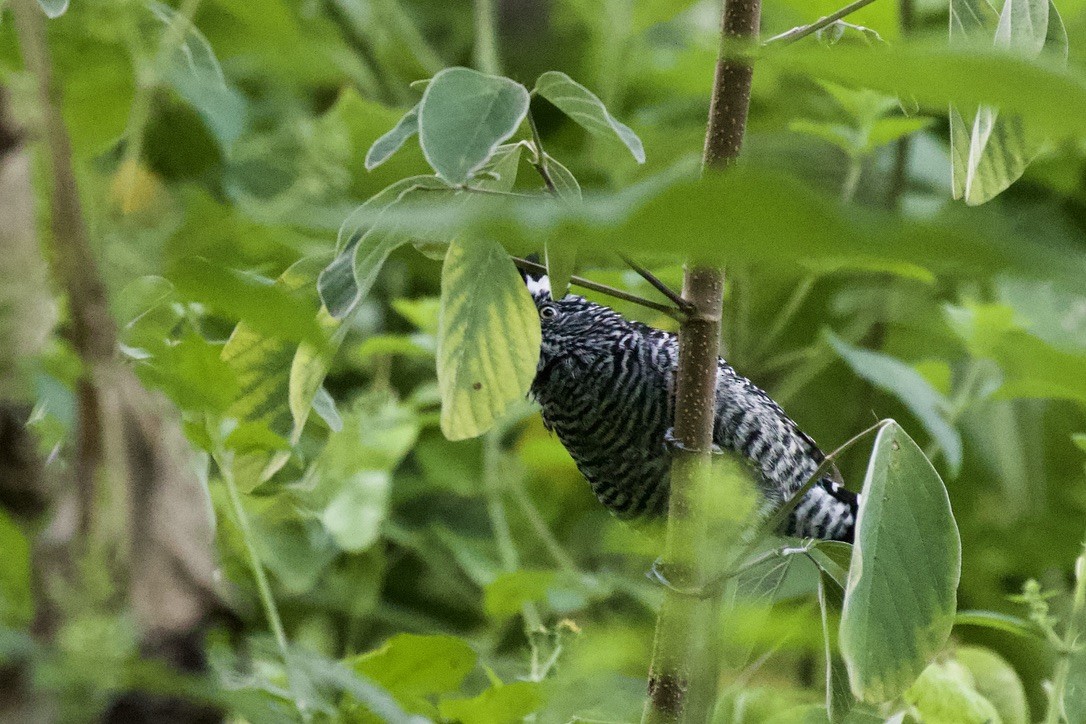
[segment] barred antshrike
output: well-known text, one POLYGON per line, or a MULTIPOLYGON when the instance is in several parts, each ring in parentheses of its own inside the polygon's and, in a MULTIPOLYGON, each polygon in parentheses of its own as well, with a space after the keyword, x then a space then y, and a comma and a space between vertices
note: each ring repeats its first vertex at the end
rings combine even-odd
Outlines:
MULTIPOLYGON (((679 344, 675 335, 626 319, 613 310, 573 294, 554 300, 547 276, 523 275, 538 308, 542 331, 541 355, 531 393, 540 404, 545 425, 556 433, 601 502, 616 516, 627 519, 666 513, 670 472, 669 433, 674 415, 674 389, 679 344)), ((747 458, 769 504, 781 505, 805 485, 826 457, 813 440, 800 429, 767 394, 719 358, 714 433, 714 444, 747 458)), ((817 480, 790 514, 780 532, 786 535, 852 541, 859 498, 828 475, 817 480)))

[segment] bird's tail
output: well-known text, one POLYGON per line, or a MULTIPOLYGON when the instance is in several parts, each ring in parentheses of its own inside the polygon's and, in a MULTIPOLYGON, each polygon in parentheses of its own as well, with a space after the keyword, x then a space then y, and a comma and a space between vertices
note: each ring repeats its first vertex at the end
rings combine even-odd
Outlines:
POLYGON ((842 541, 853 543, 859 503, 859 495, 846 489, 831 478, 825 477, 813 486, 789 515, 783 532, 790 536, 842 541))

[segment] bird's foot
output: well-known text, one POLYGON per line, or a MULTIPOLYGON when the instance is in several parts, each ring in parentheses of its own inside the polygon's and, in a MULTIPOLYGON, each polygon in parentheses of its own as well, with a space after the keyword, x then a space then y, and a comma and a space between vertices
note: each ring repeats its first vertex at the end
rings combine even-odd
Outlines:
MULTIPOLYGON (((673 454, 680 451, 685 452, 699 453, 701 451, 687 445, 677 438, 675 434, 674 427, 668 427, 664 434, 664 445, 665 451, 669 454, 673 454)), ((719 455, 724 453, 720 446, 713 444, 710 449, 710 453, 714 455, 719 455)))
POLYGON ((682 582, 684 578, 690 578, 690 572, 683 567, 665 562, 662 558, 658 558, 646 574, 649 579, 663 586, 672 592, 685 597, 700 599, 707 599, 722 593, 725 577, 718 577, 706 583, 698 585, 684 585, 682 582))

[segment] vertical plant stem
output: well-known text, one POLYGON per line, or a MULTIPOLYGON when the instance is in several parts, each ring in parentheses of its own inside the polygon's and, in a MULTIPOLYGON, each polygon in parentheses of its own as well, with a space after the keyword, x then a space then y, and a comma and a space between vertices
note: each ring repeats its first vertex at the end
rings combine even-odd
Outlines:
POLYGON ((261 601, 268 623, 281 654, 288 681, 295 698, 295 705, 305 720, 309 721, 308 706, 294 686, 294 678, 290 662, 288 641, 268 579, 257 548, 254 534, 233 474, 233 457, 220 449, 214 456, 227 492, 242 538, 261 601))
POLYGON ((255 538, 233 474, 232 458, 220 452, 214 456, 228 494, 232 508, 238 524, 262 605, 271 630, 285 662, 288 654, 288 643, 284 628, 261 560, 255 544, 255 538))
POLYGON ((1083 622, 1083 616, 1086 611, 1086 551, 1076 559, 1075 567, 1076 583, 1074 591, 1072 607, 1063 638, 1063 645, 1059 651, 1049 695, 1048 709, 1044 724, 1056 724, 1065 720, 1063 702, 1069 677, 1072 658, 1075 654, 1074 647, 1079 644, 1078 640, 1083 622))
POLYGON ((500 75, 502 71, 498 51, 498 39, 496 10, 494 0, 474 0, 474 25, 475 37, 473 59, 476 68, 482 72, 494 75, 500 75))
MULTIPOLYGON (((679 572, 684 586, 702 586, 712 575, 709 561, 722 559, 709 537, 711 511, 704 504, 711 471, 718 351, 720 342, 724 284, 724 269, 693 265, 684 272, 683 295, 696 310, 680 326, 674 436, 685 449, 677 453, 671 472, 671 493, 664 560, 669 572, 679 572)), ((673 589, 667 592, 658 621, 643 722, 707 722, 714 704, 719 673, 718 649, 720 597, 691 598, 673 589)), ((753 69, 749 59, 732 54, 726 46, 738 41, 747 45, 757 37, 760 21, 760 0, 725 0, 722 11, 720 51, 715 74, 703 160, 708 173, 728 168, 739 155, 745 131, 753 69)))
POLYGON ((98 368, 111 361, 116 344, 116 329, 109 312, 107 297, 91 247, 88 229, 82 209, 73 165, 70 139, 61 115, 59 93, 54 82, 42 11, 33 0, 15 0, 13 9, 19 44, 26 68, 35 81, 43 128, 42 134, 50 168, 50 217, 53 252, 50 256, 53 276, 66 295, 69 314, 70 342, 84 366, 76 388, 78 425, 72 473, 78 493, 80 538, 85 541, 92 531, 97 483, 104 465, 104 444, 100 392, 94 378, 98 368))
POLYGON ((565 571, 577 571, 577 564, 557 539, 538 509, 526 492, 523 485, 519 481, 510 486, 511 493, 521 509, 525 517, 554 561, 565 571))

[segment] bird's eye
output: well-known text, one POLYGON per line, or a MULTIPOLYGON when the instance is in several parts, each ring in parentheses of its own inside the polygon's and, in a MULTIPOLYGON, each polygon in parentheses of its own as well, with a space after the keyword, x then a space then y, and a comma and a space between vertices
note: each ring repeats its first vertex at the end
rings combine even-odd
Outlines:
POLYGON ((558 312, 557 308, 553 306, 549 305, 545 305, 540 309, 539 314, 542 319, 551 319, 557 316, 558 312))

